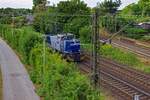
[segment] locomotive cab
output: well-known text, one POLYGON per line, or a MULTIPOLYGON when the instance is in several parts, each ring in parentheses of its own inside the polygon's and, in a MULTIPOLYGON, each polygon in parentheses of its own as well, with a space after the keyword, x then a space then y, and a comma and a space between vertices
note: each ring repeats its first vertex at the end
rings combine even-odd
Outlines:
POLYGON ((71 59, 76 62, 79 62, 80 60, 80 41, 74 38, 74 35, 70 34, 68 36, 67 34, 65 38, 64 39, 64 53, 68 55, 69 58, 67 59, 71 60, 71 59))
POLYGON ((67 59, 67 60, 71 61, 69 60, 74 61, 80 61, 80 41, 76 39, 75 39, 73 34, 68 33, 66 34, 60 34, 52 36, 48 36, 47 41, 51 48, 54 48, 52 49, 56 50, 64 55, 67 59))

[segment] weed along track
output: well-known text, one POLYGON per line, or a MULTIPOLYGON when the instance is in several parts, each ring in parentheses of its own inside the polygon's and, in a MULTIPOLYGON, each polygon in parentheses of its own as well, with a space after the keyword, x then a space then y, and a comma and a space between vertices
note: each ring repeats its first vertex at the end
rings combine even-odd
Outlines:
POLYGON ((109 63, 109 61, 102 59, 101 63, 100 61, 101 67, 101 69, 105 71, 106 72, 110 73, 114 76, 119 78, 138 87, 147 91, 148 93, 150 90, 150 79, 149 77, 145 75, 145 77, 143 74, 137 73, 136 72, 131 70, 127 68, 122 67, 124 68, 122 68, 120 65, 113 63, 109 63))
POLYGON ((112 44, 113 46, 126 49, 135 54, 141 57, 148 59, 150 58, 150 48, 149 48, 135 44, 136 43, 127 42, 129 41, 125 40, 123 41, 113 41, 112 44))
MULTIPOLYGON (((100 86, 101 86, 105 89, 110 91, 117 99, 118 100, 131 100, 133 99, 135 95, 139 95, 140 99, 141 100, 150 100, 150 76, 142 73, 142 72, 137 71, 130 68, 126 66, 123 66, 115 62, 108 60, 110 59, 100 58, 98 62, 99 70, 100 86)), ((90 60, 91 58, 90 56, 86 55, 85 59, 80 65, 81 72, 88 74, 91 72, 90 60)))

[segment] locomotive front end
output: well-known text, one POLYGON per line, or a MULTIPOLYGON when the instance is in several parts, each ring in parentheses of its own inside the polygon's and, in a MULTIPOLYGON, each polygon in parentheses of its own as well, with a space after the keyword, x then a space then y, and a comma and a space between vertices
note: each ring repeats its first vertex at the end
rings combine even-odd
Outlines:
POLYGON ((80 60, 80 41, 76 39, 69 39, 71 40, 66 40, 65 43, 65 51, 69 56, 69 58, 67 59, 72 60, 76 62, 79 62, 80 60))

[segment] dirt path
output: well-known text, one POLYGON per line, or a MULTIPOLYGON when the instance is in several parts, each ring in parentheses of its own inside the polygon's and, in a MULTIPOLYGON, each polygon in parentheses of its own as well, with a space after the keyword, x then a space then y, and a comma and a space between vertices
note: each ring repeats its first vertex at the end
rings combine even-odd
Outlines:
POLYGON ((38 96, 37 95, 34 90, 34 86, 30 80, 30 79, 26 70, 23 65, 20 61, 19 59, 13 51, 4 41, 0 39, 0 62, 2 74, 3 80, 3 100, 40 100, 38 96))

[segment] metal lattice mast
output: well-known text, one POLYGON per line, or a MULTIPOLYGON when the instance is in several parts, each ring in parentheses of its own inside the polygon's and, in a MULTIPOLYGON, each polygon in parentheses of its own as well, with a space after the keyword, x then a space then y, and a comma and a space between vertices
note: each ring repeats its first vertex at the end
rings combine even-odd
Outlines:
POLYGON ((92 69, 93 73, 92 71, 93 84, 95 88, 98 86, 99 78, 99 73, 97 64, 98 60, 98 45, 99 31, 98 15, 98 11, 96 9, 95 12, 93 16, 93 49, 92 54, 93 52, 93 64, 92 69))

